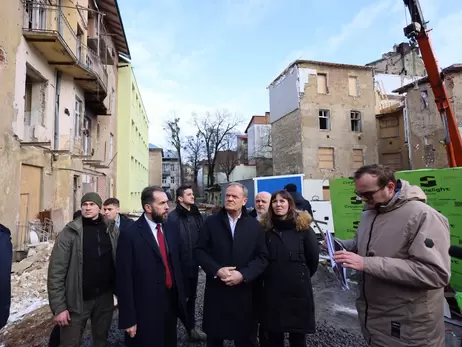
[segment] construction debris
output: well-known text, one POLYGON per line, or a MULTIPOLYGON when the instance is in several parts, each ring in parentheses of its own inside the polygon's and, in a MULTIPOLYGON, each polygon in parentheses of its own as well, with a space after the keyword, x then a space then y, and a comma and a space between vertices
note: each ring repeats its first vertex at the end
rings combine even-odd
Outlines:
POLYGON ((10 312, 9 323, 15 322, 21 319, 26 315, 47 304, 48 303, 47 290, 47 277, 48 263, 53 244, 48 241, 29 246, 28 256, 20 262, 12 264, 12 299, 10 312))

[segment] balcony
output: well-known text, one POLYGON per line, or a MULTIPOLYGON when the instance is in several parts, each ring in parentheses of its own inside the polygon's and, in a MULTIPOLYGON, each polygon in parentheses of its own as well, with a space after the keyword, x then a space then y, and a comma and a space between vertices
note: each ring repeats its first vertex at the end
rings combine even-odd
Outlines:
POLYGON ((88 29, 88 34, 87 41, 88 45, 93 51, 97 53, 101 60, 103 64, 108 65, 114 65, 115 63, 114 54, 115 50, 111 41, 110 35, 105 28, 102 22, 102 20, 98 19, 98 16, 93 14, 92 18, 89 18, 88 29))
MULTIPOLYGON (((52 66, 58 70, 73 77, 78 85, 79 85, 89 94, 94 95, 95 100, 102 103, 107 94, 108 75, 106 70, 99 57, 90 49, 84 43, 86 35, 82 31, 76 32, 71 26, 66 16, 59 7, 47 5, 33 0, 24 2, 24 18, 23 35, 27 41, 39 51, 48 62, 52 66)), ((72 8, 68 12, 73 13, 72 8)))

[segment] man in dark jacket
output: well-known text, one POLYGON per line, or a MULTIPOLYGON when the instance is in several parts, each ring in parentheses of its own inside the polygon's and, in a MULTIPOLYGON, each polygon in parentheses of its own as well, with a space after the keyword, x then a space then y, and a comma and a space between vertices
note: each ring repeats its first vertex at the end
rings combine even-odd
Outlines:
POLYGON ((256 219, 248 216, 245 206, 248 194, 246 187, 239 183, 231 183, 226 190, 225 207, 222 211, 207 218, 199 235, 199 240, 196 252, 197 261, 207 275, 206 289, 204 302, 203 327, 206 334, 208 347, 223 347, 223 340, 234 340, 235 347, 249 347, 253 345, 252 338, 255 332, 255 324, 256 314, 253 303, 254 282, 263 272, 268 263, 268 256, 264 232, 256 219))
POLYGON ((186 302, 180 258, 179 237, 177 230, 170 227, 166 222, 168 215, 168 199, 162 188, 157 186, 144 188, 141 197, 144 214, 126 230, 122 230, 117 251, 117 289, 119 312, 119 327, 129 333, 131 338, 128 342, 127 347, 177 347, 177 318, 184 319, 186 302))
POLYGON ((190 340, 195 341, 205 341, 207 337, 196 325, 195 318, 195 309, 196 303, 199 268, 194 252, 196 248, 200 229, 203 224, 203 218, 195 203, 194 193, 191 186, 183 185, 176 190, 177 204, 175 210, 170 213, 168 217, 168 224, 179 232, 181 245, 181 256, 183 273, 185 280, 187 303, 186 307, 187 311, 186 321, 184 323, 185 327, 188 332, 190 340))
POLYGON ((104 201, 103 206, 103 214, 110 220, 114 220, 117 227, 121 231, 129 227, 134 221, 126 216, 120 213, 120 201, 116 198, 109 198, 104 201))
POLYGON ((12 257, 12 248, 11 235, 10 230, 6 227, 0 223, 0 329, 4 327, 8 320, 10 311, 11 297, 11 279, 12 257))
POLYGON ((290 183, 285 186, 284 189, 285 190, 290 193, 295 202, 296 208, 301 211, 306 211, 313 217, 312 207, 311 206, 310 202, 303 197, 298 191, 297 193, 297 186, 294 184, 290 183))
POLYGON ((54 316, 55 323, 61 327, 60 337, 61 347, 80 347, 80 340, 88 319, 92 320, 93 347, 106 347, 109 328, 111 324, 114 306, 113 294, 115 281, 115 257, 118 235, 118 230, 113 221, 107 221, 100 213, 102 201, 98 193, 92 192, 84 195, 81 200, 82 216, 68 223, 58 235, 50 257, 48 272, 48 292, 50 307, 54 316))

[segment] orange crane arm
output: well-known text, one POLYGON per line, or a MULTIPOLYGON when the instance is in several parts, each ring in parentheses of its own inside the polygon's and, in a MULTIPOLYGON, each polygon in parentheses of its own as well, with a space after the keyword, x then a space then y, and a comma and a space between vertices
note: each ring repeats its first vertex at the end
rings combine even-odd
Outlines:
POLYGON ((430 85, 434 94, 436 106, 440 113, 444 125, 445 133, 445 141, 449 167, 462 167, 462 139, 459 130, 457 120, 448 96, 444 81, 444 77, 441 73, 432 47, 429 35, 419 2, 419 0, 403 0, 405 5, 409 9, 411 20, 411 24, 404 28, 404 33, 410 40, 412 44, 418 43, 418 44, 427 73, 430 85))

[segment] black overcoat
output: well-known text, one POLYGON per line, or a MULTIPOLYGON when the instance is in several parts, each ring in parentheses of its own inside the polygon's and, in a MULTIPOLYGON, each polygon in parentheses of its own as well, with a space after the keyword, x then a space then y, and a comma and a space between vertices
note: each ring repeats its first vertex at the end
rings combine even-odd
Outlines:
MULTIPOLYGON (((143 214, 139 219, 126 229, 121 230, 118 242, 116 264, 116 276, 119 313, 119 328, 124 329, 137 325, 137 332, 134 338, 130 340, 130 346, 143 347, 164 346, 164 314, 167 297, 166 284, 166 271, 158 245, 143 214)), ((168 250, 169 262, 174 282, 174 289, 177 294, 178 317, 185 317, 185 294, 179 256, 179 243, 178 232, 164 223, 163 230, 168 250)))
POLYGON ((207 218, 200 233, 195 257, 207 276, 204 302, 203 325, 203 330, 212 338, 227 340, 234 340, 247 338, 251 335, 256 317, 252 304, 254 282, 263 272, 268 263, 264 232, 257 220, 248 216, 244 207, 242 214, 237 223, 233 239, 227 214, 224 210, 207 218), (244 276, 244 281, 236 286, 227 286, 216 275, 219 268, 233 266, 244 276))
POLYGON ((315 319, 315 309, 311 279, 317 270, 319 261, 319 247, 315 232, 310 226, 312 219, 307 211, 299 211, 295 220, 276 220, 270 221, 267 214, 263 215, 260 220, 265 229, 269 256, 269 263, 262 277, 263 281, 260 310, 260 323, 266 331, 275 332, 304 333, 314 333, 316 328, 315 319))

